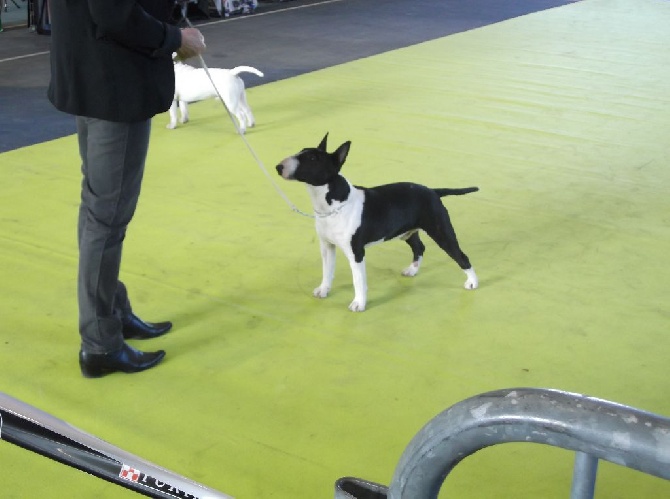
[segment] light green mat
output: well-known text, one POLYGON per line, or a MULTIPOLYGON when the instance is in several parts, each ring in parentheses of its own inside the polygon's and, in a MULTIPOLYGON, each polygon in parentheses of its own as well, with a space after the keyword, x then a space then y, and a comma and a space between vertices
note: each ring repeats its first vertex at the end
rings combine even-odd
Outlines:
MULTIPOLYGON (((291 212, 258 168, 216 100, 192 105, 190 124, 166 131, 167 115, 156 117, 146 178, 138 212, 127 236, 122 273, 139 315, 148 320, 174 320, 174 332, 151 342, 133 342, 134 347, 168 350, 165 364, 145 373, 84 380, 77 366, 75 231, 79 176, 74 136, 0 155, 0 304, 0 389, 126 450, 238 498, 329 498, 336 479, 349 475, 388 484, 400 454, 417 431, 442 409, 490 389, 533 386, 580 392, 670 416, 669 360, 670 204, 670 2, 650 0, 589 0, 249 90, 248 97, 259 125, 246 136, 270 171, 280 159, 318 141, 329 130, 332 149, 347 139, 354 142, 343 174, 360 186, 410 179, 436 187, 479 185, 480 193, 446 200, 461 243, 479 273, 480 290, 463 291, 464 274, 429 239, 421 273, 412 280, 399 275, 412 256, 405 244, 394 241, 368 250, 369 310, 359 315, 346 310, 353 293, 349 267, 340 253, 332 296, 321 302, 310 295, 320 279, 320 256, 312 221, 291 212)), ((445 483, 442 496, 474 498, 563 498, 569 495, 573 453, 542 446, 511 444, 484 450, 460 464, 445 483)), ((0 441, 1 497, 136 497, 133 493, 0 441)), ((598 498, 669 497, 670 483, 603 462, 599 470, 598 498)), ((299 208, 310 210, 303 185, 280 183, 299 208)))

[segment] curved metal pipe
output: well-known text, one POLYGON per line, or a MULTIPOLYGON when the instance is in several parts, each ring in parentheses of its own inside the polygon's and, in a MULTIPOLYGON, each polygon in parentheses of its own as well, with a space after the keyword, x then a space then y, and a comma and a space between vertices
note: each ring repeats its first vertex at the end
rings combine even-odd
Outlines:
POLYGON ((403 452, 389 487, 388 495, 389 499, 435 499, 445 478, 458 462, 477 451, 486 447, 505 442, 534 442, 570 449, 666 479, 670 479, 670 419, 637 409, 604 400, 556 390, 521 388, 489 392, 458 403, 439 414, 421 429, 403 452))

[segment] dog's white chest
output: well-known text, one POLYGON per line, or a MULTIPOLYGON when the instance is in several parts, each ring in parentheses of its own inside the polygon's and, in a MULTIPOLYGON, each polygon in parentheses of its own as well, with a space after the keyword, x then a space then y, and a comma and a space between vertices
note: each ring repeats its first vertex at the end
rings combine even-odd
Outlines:
POLYGON ((362 215, 364 203, 364 193, 358 189, 352 187, 349 196, 344 202, 336 201, 329 205, 325 200, 325 193, 321 192, 316 195, 312 200, 314 204, 316 219, 315 223, 317 232, 320 238, 332 244, 340 246, 349 245, 352 236, 361 225, 362 215))

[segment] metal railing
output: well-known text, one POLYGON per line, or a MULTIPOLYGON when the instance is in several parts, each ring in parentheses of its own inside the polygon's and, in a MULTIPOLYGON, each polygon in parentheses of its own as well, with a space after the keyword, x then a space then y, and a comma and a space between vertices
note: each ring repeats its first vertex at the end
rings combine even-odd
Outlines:
MULTIPOLYGON (((665 479, 670 481, 670 419, 621 404, 577 394, 545 389, 521 388, 485 393, 455 404, 428 422, 411 441, 403 453, 388 487, 354 477, 340 478, 335 485, 335 499, 436 499, 446 477, 457 464, 468 456, 489 446, 510 442, 534 442, 576 451, 571 494, 572 499, 592 498, 594 494, 598 460, 605 460, 665 479)), ((151 497, 231 499, 229 496, 165 469, 111 445, 27 404, 0 393, 0 438, 65 464, 151 497)))
POLYGON ((79 429, 47 413, 0 392, 0 439, 37 453, 139 493, 153 498, 212 499, 232 499, 232 497, 212 489, 125 451, 79 429))
POLYGON ((342 478, 335 483, 335 499, 436 499, 443 482, 454 467, 466 457, 489 446, 510 442, 529 442, 540 443, 575 451, 576 455, 571 492, 571 499, 593 498, 598 460, 605 460, 665 479, 670 480, 670 419, 620 404, 583 395, 548 389, 520 388, 485 393, 458 403, 444 411, 427 423, 411 441, 403 453, 388 487, 352 477, 342 478))

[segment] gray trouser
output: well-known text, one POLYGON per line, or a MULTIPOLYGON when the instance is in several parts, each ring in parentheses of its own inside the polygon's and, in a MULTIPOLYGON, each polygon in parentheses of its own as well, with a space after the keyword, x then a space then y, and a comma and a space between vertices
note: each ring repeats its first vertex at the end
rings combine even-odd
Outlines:
POLYGON ((123 243, 127 226, 134 214, 140 192, 149 141, 151 120, 134 123, 119 123, 84 117, 76 117, 83 176, 78 224, 79 258, 78 283, 79 326, 82 350, 94 354, 114 352, 123 346, 122 319, 131 309, 125 286, 119 280, 119 274, 123 243))

